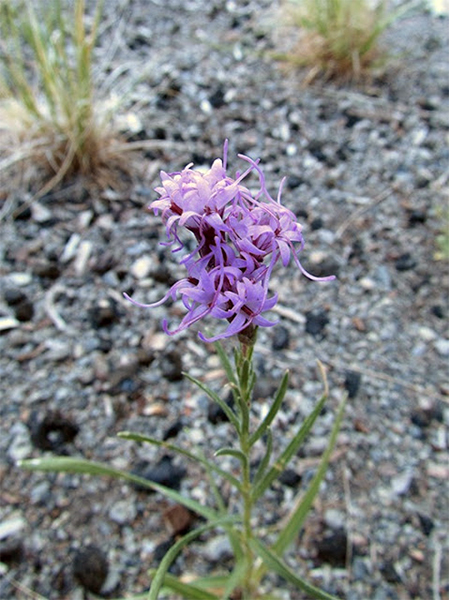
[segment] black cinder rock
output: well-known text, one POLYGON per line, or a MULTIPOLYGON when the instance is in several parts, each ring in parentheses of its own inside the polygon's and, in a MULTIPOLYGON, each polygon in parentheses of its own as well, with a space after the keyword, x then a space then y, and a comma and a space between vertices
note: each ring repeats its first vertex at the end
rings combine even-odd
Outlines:
MULTIPOLYGON (((144 479, 154 482, 175 490, 179 490, 182 480, 186 474, 186 470, 184 467, 173 464, 172 457, 165 454, 155 466, 147 463, 140 463, 132 473, 144 479)), ((154 492, 151 489, 139 484, 134 484, 136 489, 139 491, 145 491, 149 493, 154 492)))
POLYGON ((31 321, 34 315, 34 307, 31 301, 27 299, 25 299, 16 305, 14 311, 16 319, 21 322, 26 322, 31 321))
POLYGON ((425 223, 427 219, 427 213, 423 210, 415 209, 410 212, 408 216, 408 223, 410 227, 414 227, 416 225, 425 223))
POLYGON ((176 279, 170 272, 168 268, 164 264, 160 264, 158 268, 151 273, 152 278, 157 282, 165 284, 169 287, 175 283, 176 279))
POLYGON ((15 306, 28 299, 23 291, 17 288, 7 288, 4 292, 3 296, 6 303, 10 306, 15 306))
MULTIPOLYGON (((208 412, 207 417, 210 423, 215 425, 221 422, 226 422, 228 419, 224 411, 216 402, 210 401, 208 407, 208 412)), ((230 392, 226 400, 226 404, 231 408, 234 404, 234 400, 232 392, 230 392)))
POLYGON ((213 108, 218 108, 222 107, 225 103, 225 95, 224 90, 220 87, 219 87, 210 95, 209 100, 210 103, 213 108))
POLYGON ((176 437, 183 427, 183 421, 179 420, 169 426, 165 431, 163 435, 163 441, 165 441, 171 438, 176 437))
POLYGON ((424 514, 418 512, 418 516, 421 528, 423 532, 428 537, 434 528, 434 524, 432 519, 428 516, 424 514))
POLYGON ((400 583, 401 579, 397 572, 395 567, 393 561, 388 559, 381 565, 380 570, 384 579, 390 583, 400 583))
POLYGON ((325 326, 329 323, 328 313, 324 310, 317 310, 315 311, 310 311, 306 313, 306 323, 305 328, 306 332, 318 338, 324 337, 324 330, 325 326))
MULTIPOLYGON (((286 184, 288 189, 293 190, 291 189, 295 189, 304 183, 304 179, 300 177, 295 175, 292 175, 288 177, 286 184)), ((307 217, 307 212, 305 211, 304 210, 302 215, 298 215, 296 216, 307 217)))
POLYGON ((45 259, 39 259, 34 262, 32 267, 33 273, 39 277, 46 279, 53 280, 57 279, 61 275, 60 269, 56 261, 57 260, 45 259))
POLYGON ((157 545, 154 551, 153 556, 153 561, 157 564, 159 564, 173 544, 174 544, 174 540, 172 536, 167 540, 165 540, 157 545))
POLYGON ((27 202, 24 202, 20 203, 13 215, 15 220, 23 221, 28 220, 32 217, 32 214, 30 204, 27 202))
POLYGON ((36 447, 43 450, 49 450, 53 451, 57 450, 61 451, 65 445, 72 442, 78 433, 79 427, 70 420, 64 417, 57 411, 48 413, 41 419, 34 410, 30 419, 31 440, 36 447))
POLYGON ((104 298, 98 300, 94 306, 88 312, 91 323, 95 328, 99 328, 108 326, 118 321, 120 317, 117 305, 111 298, 104 298))
POLYGON ((347 551, 347 536, 346 532, 342 527, 326 534, 322 539, 316 542, 317 556, 320 562, 325 562, 335 566, 343 567, 346 563, 347 551))
POLYGON ((22 539, 14 537, 3 540, 0 540, 0 562, 9 565, 19 564, 25 556, 24 544, 22 539))
POLYGON ((417 263, 410 253, 404 253, 396 259, 395 264, 396 270, 400 272, 410 270, 416 267, 417 263))
POLYGON ((444 416, 442 406, 436 402, 424 407, 420 407, 413 409, 410 415, 410 419, 413 424, 421 428, 425 428, 429 426, 434 419, 439 422, 443 422, 444 416))
POLYGON ((352 399, 355 398, 358 393, 361 381, 361 374, 352 370, 348 370, 345 375, 345 379, 344 386, 348 394, 348 398, 352 399))
POLYGON ((168 381, 180 381, 183 377, 183 367, 181 354, 174 350, 168 352, 163 355, 160 362, 161 366, 162 374, 168 381))
POLYGON ((75 555, 73 563, 73 574, 75 579, 87 590, 93 593, 99 594, 106 579, 108 572, 108 561, 103 551, 95 545, 89 545, 79 549, 75 555))
POLYGON ((278 325, 278 326, 274 328, 274 331, 272 343, 272 348, 274 351, 281 350, 288 348, 290 341, 290 334, 289 329, 282 325, 278 325))
POLYGON ((310 225, 312 231, 318 230, 322 228, 324 224, 323 220, 321 217, 317 217, 313 219, 310 225))
POLYGON ((279 477, 279 482, 284 485, 290 487, 296 487, 300 482, 302 478, 298 473, 292 469, 286 468, 279 477))
POLYGON ((433 307, 432 305, 431 311, 433 315, 440 319, 444 319, 445 317, 445 312, 444 308, 440 305, 434 305, 433 307))

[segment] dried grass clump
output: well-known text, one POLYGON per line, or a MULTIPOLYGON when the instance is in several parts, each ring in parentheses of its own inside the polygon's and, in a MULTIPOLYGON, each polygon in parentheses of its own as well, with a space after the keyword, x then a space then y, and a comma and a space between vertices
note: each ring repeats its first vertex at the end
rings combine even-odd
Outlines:
MULTIPOLYGON (((96 2, 94 15, 86 15, 84 0, 64 1, 3 0, 0 5, 0 174, 8 187, 19 176, 36 198, 44 195, 61 183, 79 175, 100 186, 110 186, 127 165, 123 155, 123 146, 112 126, 113 105, 97 97, 98 89, 93 80, 93 53, 97 38, 102 6, 101 1, 96 2)), ((2 193, 7 196, 8 189, 2 193)))
POLYGON ((294 48, 280 57, 295 67, 310 67, 304 82, 309 83, 318 77, 326 80, 331 79, 358 80, 372 73, 373 67, 384 65, 386 58, 379 44, 379 37, 390 25, 411 8, 410 2, 395 10, 390 10, 385 0, 375 2, 367 0, 287 0, 282 7, 283 15, 288 23, 298 30, 299 38, 294 48))

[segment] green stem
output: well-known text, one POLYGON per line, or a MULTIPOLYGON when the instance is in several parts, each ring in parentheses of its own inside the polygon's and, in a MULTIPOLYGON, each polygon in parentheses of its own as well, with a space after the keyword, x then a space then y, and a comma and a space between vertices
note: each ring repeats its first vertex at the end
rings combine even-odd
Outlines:
POLYGON ((242 495, 243 505, 242 544, 246 569, 242 589, 244 599, 249 600, 254 597, 254 593, 252 581, 253 577, 254 554, 251 546, 253 535, 252 536, 251 519, 253 505, 252 490, 250 475, 250 468, 249 453, 250 449, 249 440, 249 430, 247 427, 241 432, 240 439, 240 446, 242 453, 248 458, 242 465, 242 495))
POLYGON ((252 356, 255 339, 255 331, 251 331, 249 335, 240 340, 240 351, 238 355, 237 373, 238 381, 238 397, 241 410, 240 412, 241 420, 239 435, 240 449, 246 460, 242 462, 242 475, 241 490, 243 505, 242 538, 242 548, 244 555, 243 559, 245 566, 241 589, 243 600, 250 600, 256 597, 257 591, 254 586, 253 577, 255 555, 252 548, 253 538, 251 523, 253 504, 253 498, 250 471, 250 464, 251 438, 249 428, 249 413, 253 384, 252 356))

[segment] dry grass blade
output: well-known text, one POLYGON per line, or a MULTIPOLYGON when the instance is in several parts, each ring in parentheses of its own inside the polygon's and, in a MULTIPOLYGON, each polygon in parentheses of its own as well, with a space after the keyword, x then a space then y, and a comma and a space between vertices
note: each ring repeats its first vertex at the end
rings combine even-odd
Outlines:
MULTIPOLYGON (((63 182, 79 175, 101 187, 117 187, 132 166, 124 151, 126 146, 112 126, 112 116, 118 107, 110 102, 97 100, 98 90, 93 81, 93 53, 97 38, 102 5, 102 0, 96 1, 94 13, 87 20, 85 0, 77 0, 70 5, 57 0, 50 4, 25 0, 5 0, 0 7, 0 174, 9 182, 20 176, 26 167, 29 188, 33 197, 41 197, 63 182)), ((5 196, 10 191, 6 185, 5 196)))
POLYGON ((401 16, 412 8, 412 3, 407 3, 395 10, 389 10, 387 0, 380 0, 374 4, 366 0, 287 0, 283 5, 283 15, 290 24, 299 31, 299 40, 294 48, 280 57, 295 67, 309 67, 303 83, 307 85, 317 78, 334 79, 358 80, 369 74, 372 69, 385 63, 385 57, 379 46, 379 38, 383 31, 401 16))

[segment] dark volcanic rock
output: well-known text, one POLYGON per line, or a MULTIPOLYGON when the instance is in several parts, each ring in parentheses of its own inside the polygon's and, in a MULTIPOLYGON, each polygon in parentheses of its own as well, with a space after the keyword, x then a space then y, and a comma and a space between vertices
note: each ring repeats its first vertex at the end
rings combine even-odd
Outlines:
POLYGON ((36 411, 32 413, 29 425, 31 432, 31 440, 36 447, 43 450, 62 451, 65 445, 72 442, 75 438, 79 431, 79 426, 69 419, 63 416, 58 412, 50 412, 46 414, 41 419, 36 411))
POLYGON ((73 562, 73 574, 75 579, 87 590, 96 594, 100 593, 108 573, 108 561, 104 552, 98 547, 93 545, 89 545, 78 550, 75 555, 73 562))
MULTIPOLYGON (((132 472, 135 475, 153 482, 163 485, 172 489, 179 490, 182 480, 187 473, 185 467, 174 465, 172 457, 165 455, 161 459, 155 466, 145 462, 140 463, 132 472)), ((135 483, 136 490, 152 493, 151 489, 135 483)))

